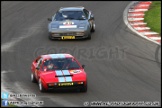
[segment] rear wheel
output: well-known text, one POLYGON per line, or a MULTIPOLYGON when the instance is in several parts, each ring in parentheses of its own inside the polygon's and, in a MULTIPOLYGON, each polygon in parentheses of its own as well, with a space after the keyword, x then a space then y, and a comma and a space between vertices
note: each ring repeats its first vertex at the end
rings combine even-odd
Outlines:
POLYGON ((50 32, 48 37, 50 40, 54 40, 51 35, 50 32))
POLYGON ((31 81, 34 83, 36 83, 36 79, 34 74, 33 73, 32 71, 31 76, 31 81))
POLYGON ((39 79, 38 85, 39 83, 39 88, 40 92, 45 92, 46 91, 44 87, 43 86, 42 81, 41 83, 41 79, 39 79))
POLYGON ((95 24, 93 23, 91 30, 91 32, 95 32, 95 24))

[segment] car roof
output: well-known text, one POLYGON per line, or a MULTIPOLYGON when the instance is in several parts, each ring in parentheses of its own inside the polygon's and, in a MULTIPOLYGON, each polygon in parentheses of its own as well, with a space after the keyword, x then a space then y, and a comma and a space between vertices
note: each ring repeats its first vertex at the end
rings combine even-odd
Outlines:
POLYGON ((76 7, 62 7, 61 6, 60 11, 81 11, 85 8, 82 6, 78 6, 76 7))
POLYGON ((50 54, 42 55, 41 57, 44 59, 48 59, 52 58, 52 59, 65 58, 72 58, 74 57, 70 54, 63 53, 59 53, 57 54, 50 54))

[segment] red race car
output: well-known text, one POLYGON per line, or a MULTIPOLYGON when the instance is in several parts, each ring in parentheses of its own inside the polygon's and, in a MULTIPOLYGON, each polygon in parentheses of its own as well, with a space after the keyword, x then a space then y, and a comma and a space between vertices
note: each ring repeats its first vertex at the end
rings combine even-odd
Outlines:
POLYGON ((86 73, 84 70, 84 66, 86 65, 81 65, 72 55, 68 54, 48 54, 46 55, 42 55, 36 58, 32 63, 31 70, 32 70, 31 75, 31 81, 34 82, 38 82, 39 86, 39 90, 42 92, 52 89, 61 88, 68 88, 75 87, 79 88, 81 92, 86 92, 87 90, 87 80, 86 73))

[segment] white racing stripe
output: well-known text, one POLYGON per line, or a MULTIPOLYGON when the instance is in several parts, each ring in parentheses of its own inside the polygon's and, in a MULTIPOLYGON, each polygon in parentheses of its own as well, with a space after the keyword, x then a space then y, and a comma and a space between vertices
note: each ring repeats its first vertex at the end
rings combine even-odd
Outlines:
MULTIPOLYGON (((62 76, 60 77, 56 77, 58 78, 58 82, 65 82, 65 77, 64 79, 63 74, 61 70, 57 70, 55 71, 57 76, 62 76)), ((55 76, 54 75, 54 77, 55 77, 55 76)))
POLYGON ((57 73, 55 74, 62 77, 58 77, 58 81, 61 82, 72 82, 72 77, 71 76, 67 76, 65 75, 70 75, 69 70, 56 70, 55 72, 57 73))
POLYGON ((66 75, 70 75, 69 71, 67 70, 62 70, 63 74, 66 75))
POLYGON ((68 82, 72 82, 72 77, 71 76, 67 76, 65 75, 70 75, 70 74, 69 70, 62 70, 62 71, 65 76, 65 81, 68 82))
POLYGON ((66 83, 67 82, 72 82, 72 80, 71 76, 65 76, 66 83))
POLYGON ((52 57, 50 58, 65 58, 65 55, 63 54, 50 54, 48 55, 52 57))

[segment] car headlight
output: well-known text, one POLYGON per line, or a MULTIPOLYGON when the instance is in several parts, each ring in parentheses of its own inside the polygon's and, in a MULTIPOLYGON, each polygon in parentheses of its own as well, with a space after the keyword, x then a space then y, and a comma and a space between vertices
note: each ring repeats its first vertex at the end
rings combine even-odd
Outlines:
POLYGON ((52 33, 52 36, 60 36, 60 34, 58 33, 52 33))
POLYGON ((85 28, 85 24, 80 24, 78 28, 85 28))
POLYGON ((83 36, 84 34, 84 32, 77 32, 76 35, 79 36, 83 36))
POLYGON ((84 82, 77 82, 77 84, 84 84, 84 82))
POLYGON ((58 84, 56 83, 49 83, 48 86, 56 86, 58 84))
POLYGON ((79 28, 86 28, 84 26, 80 26, 79 28))
POLYGON ((52 30, 53 29, 57 29, 57 25, 51 25, 52 30))

